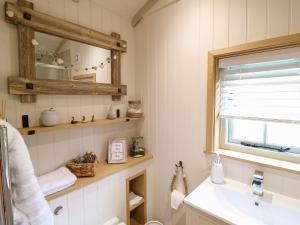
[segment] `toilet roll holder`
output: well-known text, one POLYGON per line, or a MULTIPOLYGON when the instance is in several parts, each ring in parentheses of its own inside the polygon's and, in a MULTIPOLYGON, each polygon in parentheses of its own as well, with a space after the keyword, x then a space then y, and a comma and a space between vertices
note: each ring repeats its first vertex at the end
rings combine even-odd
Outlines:
POLYGON ((179 161, 176 165, 175 163, 175 172, 172 179, 171 186, 171 192, 175 190, 175 184, 176 180, 178 177, 181 171, 182 174, 183 184, 184 184, 185 192, 186 193, 184 193, 187 197, 188 193, 187 178, 185 173, 184 172, 183 161, 179 161))

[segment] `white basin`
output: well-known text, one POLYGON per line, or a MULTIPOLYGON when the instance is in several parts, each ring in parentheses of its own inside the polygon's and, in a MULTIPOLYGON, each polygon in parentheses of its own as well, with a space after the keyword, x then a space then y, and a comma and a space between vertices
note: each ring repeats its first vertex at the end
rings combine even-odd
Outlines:
POLYGON ((300 201, 286 196, 264 190, 264 196, 260 199, 258 207, 254 204, 254 196, 251 191, 251 186, 228 179, 227 179, 224 185, 217 185, 212 183, 208 177, 204 182, 197 187, 191 194, 186 197, 184 202, 192 207, 202 211, 224 221, 229 224, 240 225, 300 225, 300 201))

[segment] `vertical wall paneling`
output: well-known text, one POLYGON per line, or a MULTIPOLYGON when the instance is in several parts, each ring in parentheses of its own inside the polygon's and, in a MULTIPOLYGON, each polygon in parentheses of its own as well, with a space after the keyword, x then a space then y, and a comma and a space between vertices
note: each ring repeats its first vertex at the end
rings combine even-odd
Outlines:
POLYGON ((290 33, 296 33, 300 32, 300 12, 299 14, 300 8, 300 1, 298 0, 290 0, 290 33))
POLYGON ((214 49, 228 47, 228 36, 229 29, 228 25, 229 15, 229 9, 230 9, 229 5, 230 1, 228 0, 214 0, 214 38, 213 36, 214 44, 214 49))
POLYGON ((52 211, 53 213, 57 207, 63 207, 59 214, 54 216, 54 221, 55 225, 69 225, 69 212, 68 205, 67 196, 63 196, 50 202, 49 204, 52 211))
POLYGON ((39 173, 42 175, 51 171, 55 168, 55 157, 53 145, 53 134, 51 133, 42 133, 44 134, 39 134, 39 136, 37 138, 38 158, 39 173))
POLYGON ((54 15, 52 16, 58 17, 64 19, 65 19, 65 2, 60 0, 51 0, 48 2, 49 8, 49 14, 54 15))
POLYGON ((79 9, 78 8, 78 4, 74 2, 71 0, 64 0, 65 6, 65 19, 69 21, 74 23, 78 23, 78 13, 79 9))
POLYGON ((97 204, 97 196, 98 188, 97 183, 96 183, 88 186, 83 189, 83 195, 84 203, 83 207, 84 213, 84 224, 89 225, 99 225, 98 220, 99 222, 99 213, 100 211, 97 204))
POLYGON ((246 27, 247 21, 247 0, 230 0, 229 15, 229 45, 231 46, 243 43, 245 43, 245 42, 247 38, 247 25, 246 27))
POLYGON ((290 0, 268 0, 268 21, 267 34, 268 38, 279 36, 288 35, 289 31, 289 22, 290 4, 290 0))
POLYGON ((267 37, 267 0, 248 0, 247 3, 247 41, 254 41, 264 39, 267 37))
POLYGON ((69 225, 85 225, 84 222, 84 208, 83 189, 79 189, 67 195, 68 202, 69 220, 69 225))
MULTIPOLYGON (((173 168, 174 160, 184 160, 189 185, 192 189, 208 176, 211 159, 202 153, 205 145, 205 131, 207 64, 207 54, 209 50, 277 36, 300 31, 300 21, 299 17, 300 5, 298 0, 185 0, 148 15, 135 29, 136 74, 136 95, 143 100, 146 119, 141 128, 142 132, 147 136, 147 146, 154 146, 154 157, 152 182, 154 195, 152 200, 153 214, 154 218, 160 219, 164 224, 181 225, 185 223, 181 220, 184 210, 177 213, 171 212, 169 204, 169 182, 173 168), (178 88, 173 91, 174 87, 178 88)), ((227 177, 249 184, 254 170, 261 169, 265 171, 266 187, 271 190, 294 197, 299 197, 299 190, 292 188, 298 185, 299 176, 291 176, 287 173, 267 168, 259 168, 255 165, 224 159, 225 172, 227 177)), ((190 225, 188 221, 185 225, 190 225)))

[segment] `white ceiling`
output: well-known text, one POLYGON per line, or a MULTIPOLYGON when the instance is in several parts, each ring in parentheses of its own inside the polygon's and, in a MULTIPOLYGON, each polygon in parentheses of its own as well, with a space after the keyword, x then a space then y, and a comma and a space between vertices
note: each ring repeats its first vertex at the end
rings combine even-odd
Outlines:
POLYGON ((148 0, 91 0, 103 6, 113 12, 121 16, 127 17, 128 18, 132 18, 136 13, 147 1, 148 0))

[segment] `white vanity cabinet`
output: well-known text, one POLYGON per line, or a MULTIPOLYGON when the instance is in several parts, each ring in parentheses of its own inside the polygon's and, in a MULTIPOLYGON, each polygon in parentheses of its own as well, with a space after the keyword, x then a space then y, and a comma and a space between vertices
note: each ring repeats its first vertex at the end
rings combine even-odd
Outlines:
POLYGON ((186 206, 187 220, 186 224, 189 225, 230 225, 218 219, 203 212, 199 210, 197 210, 189 206, 186 206))

